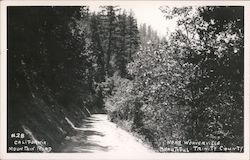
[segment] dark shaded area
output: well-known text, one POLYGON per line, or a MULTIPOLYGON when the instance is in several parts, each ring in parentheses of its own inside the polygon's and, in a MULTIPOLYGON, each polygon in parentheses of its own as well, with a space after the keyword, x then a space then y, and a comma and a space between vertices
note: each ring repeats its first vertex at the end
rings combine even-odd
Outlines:
POLYGON ((138 46, 137 28, 135 19, 126 12, 118 16, 118 8, 113 6, 103 7, 102 11, 98 14, 89 12, 88 7, 57 7, 53 6, 35 7, 16 7, 12 6, 7 8, 8 29, 7 33, 8 43, 8 140, 8 146, 13 146, 14 140, 20 140, 21 137, 11 137, 12 133, 25 133, 25 137, 21 140, 46 140, 48 146, 52 146, 52 151, 56 150, 61 144, 63 139, 73 131, 70 125, 66 120, 66 117, 78 127, 79 127, 81 120, 87 117, 92 113, 105 113, 103 100, 104 96, 101 84, 107 77, 117 72, 123 76, 127 75, 124 68, 133 54, 136 50, 138 46), (119 25, 120 21, 125 22, 125 30, 120 30, 119 25), (130 46, 124 50, 124 45, 129 42, 130 46), (123 49, 123 53, 119 52, 123 49))
MULTIPOLYGON (((73 41, 68 27, 62 28, 62 26, 67 26, 72 16, 79 17, 78 8, 74 7, 65 8, 65 7, 56 8, 52 7, 8 7, 8 97, 8 146, 13 146, 13 142, 16 138, 10 138, 10 134, 18 132, 25 133, 24 128, 26 128, 32 132, 34 137, 38 140, 45 139, 52 148, 60 145, 61 141, 70 130, 70 127, 64 119, 67 115, 77 124, 78 120, 89 115, 82 103, 84 94, 89 94, 90 90, 89 85, 84 82, 77 83, 78 75, 75 71, 75 67, 70 59, 74 58, 79 53, 70 52, 70 48, 66 45, 67 41, 73 41), (76 89, 81 88, 81 91, 76 89)), ((26 133, 25 139, 29 139, 32 137, 26 133)), ((86 66, 82 66, 80 70, 86 66)))

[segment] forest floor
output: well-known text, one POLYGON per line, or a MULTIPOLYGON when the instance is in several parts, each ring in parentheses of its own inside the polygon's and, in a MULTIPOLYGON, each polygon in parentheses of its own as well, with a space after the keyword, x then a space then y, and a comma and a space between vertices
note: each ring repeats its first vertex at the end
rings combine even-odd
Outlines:
POLYGON ((85 120, 80 128, 73 127, 76 131, 74 135, 67 137, 67 140, 64 146, 66 146, 62 150, 62 152, 68 152, 91 153, 100 153, 104 152, 113 153, 134 153, 138 154, 149 153, 153 153, 154 151, 150 149, 147 145, 142 143, 139 139, 135 137, 130 133, 120 128, 114 123, 109 121, 106 114, 94 114, 85 120))

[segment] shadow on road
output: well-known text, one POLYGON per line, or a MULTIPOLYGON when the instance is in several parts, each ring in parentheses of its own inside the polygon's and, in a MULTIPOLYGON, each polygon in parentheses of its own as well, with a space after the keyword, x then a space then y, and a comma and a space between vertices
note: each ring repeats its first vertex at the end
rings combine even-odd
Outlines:
POLYGON ((137 138, 132 135, 128 132, 120 128, 114 123, 109 121, 106 114, 92 114, 90 118, 85 119, 80 127, 75 127, 73 123, 69 119, 65 118, 75 131, 70 136, 66 137, 64 144, 60 150, 59 148, 59 152, 74 153, 96 153, 105 152, 121 154, 125 153, 132 154, 139 154, 143 155, 146 153, 152 153, 153 151, 143 144, 139 142, 137 138))
POLYGON ((98 136, 103 137, 104 135, 103 133, 93 130, 93 124, 101 120, 99 120, 93 117, 87 117, 83 122, 81 127, 79 128, 75 127, 75 131, 73 135, 69 137, 68 135, 65 140, 64 145, 60 152, 73 152, 88 153, 92 153, 96 151, 101 151, 108 152, 110 147, 100 145, 98 141, 95 141, 89 138, 91 136, 98 136))

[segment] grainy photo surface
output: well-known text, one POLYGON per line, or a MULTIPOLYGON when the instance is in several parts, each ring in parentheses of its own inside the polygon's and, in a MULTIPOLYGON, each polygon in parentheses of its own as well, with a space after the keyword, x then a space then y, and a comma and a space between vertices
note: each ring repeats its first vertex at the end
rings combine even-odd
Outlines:
POLYGON ((7 6, 7 81, 8 85, 7 116, 7 153, 23 152, 48 153, 120 153, 124 154, 147 153, 192 152, 244 152, 244 6, 153 6, 143 10, 138 6, 99 6, 94 6, 7 6))

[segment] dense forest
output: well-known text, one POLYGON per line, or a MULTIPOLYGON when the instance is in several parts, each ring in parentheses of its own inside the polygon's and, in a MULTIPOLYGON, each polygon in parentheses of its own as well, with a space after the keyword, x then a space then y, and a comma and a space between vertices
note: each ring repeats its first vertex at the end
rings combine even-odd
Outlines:
MULTIPOLYGON (((131 55, 135 53, 138 47, 139 39, 137 25, 132 13, 128 13, 116 7, 110 6, 103 6, 101 12, 97 13, 90 13, 88 7, 9 7, 8 10, 8 115, 8 136, 12 133, 26 131, 25 134, 33 133, 32 137, 36 137, 36 139, 46 139, 54 149, 62 142, 62 140, 72 129, 64 117, 66 117, 75 124, 80 124, 82 119, 88 116, 92 113, 104 113, 103 91, 99 84, 116 72, 123 77, 127 77, 126 65, 131 59, 131 55)), ((13 138, 8 142, 12 144, 13 138)))
POLYGON ((166 143, 168 140, 219 141, 224 146, 231 147, 244 145, 244 53, 244 7, 176 7, 170 8, 165 6, 159 7, 166 19, 176 19, 178 28, 167 37, 159 37, 156 31, 146 24, 138 25, 133 12, 128 12, 117 6, 100 6, 100 11, 96 12, 90 11, 89 7, 8 7, 8 133, 8 145, 12 144, 15 139, 9 137, 12 133, 23 132, 27 135, 26 139, 45 139, 52 148, 54 152, 58 152, 57 148, 63 145, 63 140, 67 135, 72 134, 73 130, 67 120, 73 122, 76 126, 81 124, 83 119, 94 113, 107 113, 110 120, 126 130, 134 134, 150 145, 157 151, 161 152, 161 148, 175 145, 166 143))

